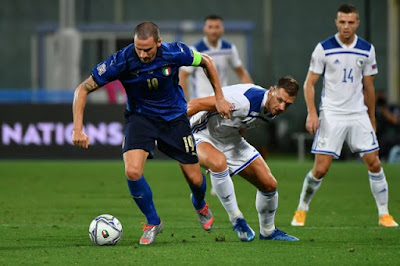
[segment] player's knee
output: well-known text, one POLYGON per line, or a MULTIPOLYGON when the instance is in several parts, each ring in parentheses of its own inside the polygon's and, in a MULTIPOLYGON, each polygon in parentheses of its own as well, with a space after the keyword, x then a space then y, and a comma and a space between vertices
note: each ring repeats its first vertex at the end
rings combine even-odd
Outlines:
POLYGON ((139 168, 130 166, 126 166, 125 169, 125 174, 127 178, 127 179, 131 180, 135 180, 139 179, 142 175, 143 174, 141 170, 139 168))
POLYGON ((209 159, 209 169, 213 172, 222 172, 226 170, 227 168, 227 164, 225 156, 221 155, 220 156, 216 156, 209 159))
POLYGON ((367 166, 369 171, 373 173, 376 173, 380 171, 381 170, 381 166, 380 161, 377 157, 376 159, 370 162, 369 162, 367 166))
POLYGON ((259 188, 259 190, 266 193, 276 191, 277 189, 277 182, 275 178, 271 175, 266 181, 266 182, 263 183, 263 187, 261 188, 259 188))
POLYGON ((324 165, 320 165, 320 166, 315 167, 313 171, 312 172, 315 178, 320 179, 325 176, 329 169, 329 167, 324 165))

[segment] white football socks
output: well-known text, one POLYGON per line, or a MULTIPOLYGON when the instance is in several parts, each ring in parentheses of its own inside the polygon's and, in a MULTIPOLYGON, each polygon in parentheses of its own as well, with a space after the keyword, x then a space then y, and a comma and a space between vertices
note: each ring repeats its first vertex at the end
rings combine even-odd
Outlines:
POLYGON ((317 179, 313 176, 312 171, 308 172, 304 180, 301 194, 300 195, 299 206, 298 204, 297 210, 301 210, 308 211, 309 207, 309 203, 310 203, 312 198, 316 192, 317 192, 321 185, 322 181, 322 179, 317 179))
POLYGON ((278 206, 278 195, 277 191, 270 192, 266 193, 260 192, 262 191, 257 190, 256 199, 256 208, 258 212, 259 221, 260 225, 260 233, 264 236, 268 236, 274 232, 275 228, 274 221, 276 210, 278 206))
POLYGON ((239 209, 237 202, 233 183, 231 178, 229 174, 229 170, 227 169, 222 172, 214 172, 210 171, 211 183, 213 188, 221 203, 227 212, 229 216, 230 221, 234 224, 237 218, 243 218, 243 214, 239 209))
POLYGON ((381 167, 381 171, 377 173, 373 173, 369 171, 368 171, 371 190, 376 202, 379 214, 379 216, 381 216, 385 214, 388 214, 388 186, 385 175, 383 169, 381 167))

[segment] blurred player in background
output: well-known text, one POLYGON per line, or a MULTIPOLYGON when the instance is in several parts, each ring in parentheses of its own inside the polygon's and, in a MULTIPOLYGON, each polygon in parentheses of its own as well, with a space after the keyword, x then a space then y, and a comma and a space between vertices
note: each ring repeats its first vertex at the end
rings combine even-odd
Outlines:
MULTIPOLYGON (((209 55, 215 64, 220 78, 221 86, 228 86, 228 73, 229 67, 233 69, 237 75, 241 83, 253 83, 252 79, 242 64, 236 47, 234 44, 222 39, 221 38, 224 32, 224 26, 222 17, 215 15, 205 17, 203 29, 204 35, 203 39, 196 43, 192 48, 197 51, 209 55)), ((205 97, 212 94, 213 90, 203 70, 193 67, 182 67, 180 70, 180 83, 185 93, 186 98, 191 99, 199 97, 205 97), (188 86, 187 78, 191 75, 192 78, 191 86, 188 86)))
POLYGON ((359 153, 367 167, 371 190, 375 198, 379 214, 379 225, 387 227, 394 227, 399 226, 388 212, 388 184, 378 156, 379 145, 376 138, 375 111, 375 90, 373 82, 374 77, 378 72, 375 56, 374 46, 356 35, 356 30, 360 23, 358 10, 352 5, 345 4, 339 7, 335 21, 338 30, 337 34, 319 43, 313 52, 309 69, 304 86, 304 91, 308 114, 306 122, 306 129, 315 136, 312 151, 315 155, 314 165, 311 171, 307 173, 303 185, 297 210, 291 222, 292 226, 304 226, 306 217, 309 207, 310 201, 321 185, 323 178, 328 171, 333 159, 339 157, 345 140, 352 151, 359 153), (315 84, 322 73, 324 78, 324 86, 321 101, 319 118, 315 104, 315 84))
POLYGON ((124 133, 123 152, 123 157, 128 186, 134 200, 147 219, 143 229, 144 233, 140 240, 140 244, 147 245, 153 243, 157 234, 162 230, 163 226, 154 206, 151 190, 143 175, 144 168, 147 158, 152 158, 156 140, 159 150, 178 161, 192 192, 192 203, 197 211, 200 223, 205 230, 210 230, 213 220, 212 214, 204 200, 206 188, 205 178, 201 173, 188 119, 186 113, 187 107, 184 95, 178 84, 178 72, 180 66, 200 66, 206 70, 217 98, 214 106, 223 117, 230 118, 230 105, 224 98, 220 85, 217 72, 211 60, 208 56, 192 50, 181 42, 163 43, 157 25, 151 22, 143 22, 135 28, 133 43, 114 54, 93 68, 91 76, 79 85, 75 91, 73 106, 74 129, 72 135, 72 141, 75 146, 89 148, 89 138, 83 131, 83 116, 87 95, 105 84, 117 79, 121 81, 127 93, 127 109, 125 113, 126 124, 124 133))
POLYGON ((241 241, 252 241, 255 237, 255 233, 247 223, 238 206, 231 176, 238 174, 257 188, 256 199, 256 208, 258 212, 260 228, 259 238, 263 240, 274 240, 297 241, 298 239, 275 228, 274 220, 278 202, 277 182, 265 161, 256 149, 245 140, 238 131, 243 128, 252 128, 270 121, 283 112, 295 101, 300 85, 292 78, 287 76, 280 79, 276 85, 272 86, 268 90, 253 84, 241 84, 223 87, 223 91, 226 98, 232 105, 231 120, 223 119, 216 111, 215 106, 216 98, 212 96, 194 99, 188 103, 188 114, 191 118, 192 130, 195 138, 200 164, 210 170, 211 183, 220 201, 227 212, 237 234, 241 241))

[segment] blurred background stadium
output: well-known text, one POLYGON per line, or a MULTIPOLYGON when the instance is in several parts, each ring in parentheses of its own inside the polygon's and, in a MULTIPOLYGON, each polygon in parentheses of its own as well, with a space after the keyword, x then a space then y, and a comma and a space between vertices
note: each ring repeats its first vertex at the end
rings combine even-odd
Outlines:
MULTIPOLYGON (((0 117, 1 129, 0 158, 56 158, 60 159, 83 158, 120 158, 124 107, 121 98, 117 96, 117 104, 112 104, 105 90, 100 90, 90 95, 85 114, 85 125, 93 146, 87 151, 78 150, 69 145, 72 122, 71 104, 75 87, 90 74, 91 68, 117 50, 131 42, 133 29, 140 21, 151 20, 158 24, 164 41, 183 41, 190 46, 202 36, 203 18, 210 14, 218 14, 224 18, 225 26, 224 38, 235 43, 242 60, 256 83, 268 88, 281 76, 289 74, 303 84, 308 69, 310 56, 316 44, 336 32, 334 21, 337 8, 344 1, 334 0, 329 1, 313 0, 255 0, 245 2, 241 0, 198 1, 190 0, 171 0, 167 1, 89 0, 40 0, 34 1, 12 0, 1 0, 0 17, 1 22, 0 31, 2 38, 0 45, 2 63, 0 67, 0 117)), ((386 95, 390 104, 400 104, 399 75, 399 0, 378 1, 361 0, 347 2, 355 4, 360 13, 361 25, 356 33, 375 45, 379 69, 375 82, 376 89, 386 95)), ((311 139, 304 129, 306 109, 302 91, 295 104, 272 124, 249 133, 248 140, 265 154, 292 154, 302 160, 309 155, 311 139)), ((231 74, 230 84, 238 80, 231 74)))

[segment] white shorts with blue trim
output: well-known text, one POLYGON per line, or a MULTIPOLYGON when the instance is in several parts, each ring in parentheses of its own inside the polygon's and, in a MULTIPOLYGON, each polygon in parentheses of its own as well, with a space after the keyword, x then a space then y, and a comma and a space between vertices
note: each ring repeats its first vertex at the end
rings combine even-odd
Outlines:
POLYGON ((259 156, 260 156, 259 152, 242 137, 239 134, 228 137, 217 139, 209 135, 203 133, 208 133, 208 130, 204 130, 193 134, 197 146, 200 142, 206 142, 211 144, 225 155, 230 175, 232 176, 240 172, 255 160, 259 156))
POLYGON ((346 142, 353 153, 359 153, 361 158, 365 154, 379 150, 379 146, 377 138, 368 115, 366 112, 354 114, 348 114, 344 115, 340 114, 330 114, 322 110, 319 117, 319 127, 314 138, 311 153, 333 155, 337 160, 340 156, 344 141, 346 142))

